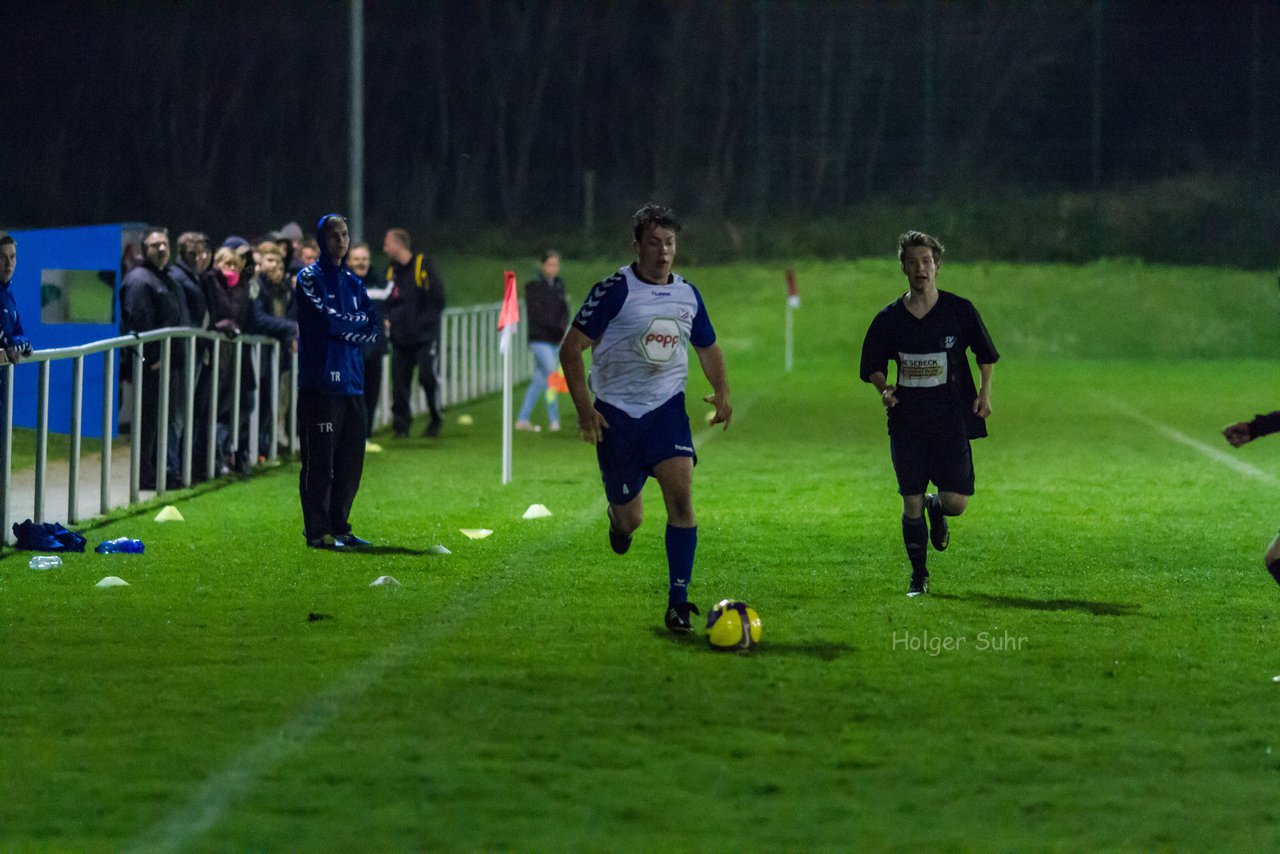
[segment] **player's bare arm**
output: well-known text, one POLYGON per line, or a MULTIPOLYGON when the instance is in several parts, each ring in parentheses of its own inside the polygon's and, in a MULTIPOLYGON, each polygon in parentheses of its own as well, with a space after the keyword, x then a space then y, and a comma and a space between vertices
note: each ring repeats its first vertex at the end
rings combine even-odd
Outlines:
POLYGON ((875 386, 880 395, 882 404, 888 409, 896 405, 898 401, 894 393, 897 387, 887 383, 887 378, 885 374, 881 372, 875 372, 868 377, 867 382, 875 386))
POLYGON ((973 405, 973 412, 983 419, 991 415, 991 384, 994 364, 980 364, 979 367, 981 382, 977 397, 973 405))
POLYGON ((592 405, 590 392, 587 386, 583 353, 596 344, 576 327, 570 326, 560 349, 560 362, 569 391, 577 412, 579 435, 587 442, 594 445, 603 440, 603 432, 609 426, 603 415, 592 405))
POLYGON ((726 431, 732 418, 732 407, 730 403, 730 392, 727 380, 727 371, 722 352, 717 343, 705 348, 694 347, 704 374, 713 389, 713 393, 702 398, 705 402, 715 407, 715 414, 710 425, 723 423, 726 431))

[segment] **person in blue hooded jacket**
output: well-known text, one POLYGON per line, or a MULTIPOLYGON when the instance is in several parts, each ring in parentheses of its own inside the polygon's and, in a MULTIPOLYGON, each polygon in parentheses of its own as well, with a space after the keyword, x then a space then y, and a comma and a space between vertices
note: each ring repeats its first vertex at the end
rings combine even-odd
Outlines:
POLYGON ((10 363, 17 364, 22 357, 30 355, 32 351, 32 346, 23 329, 15 299, 10 290, 11 279, 16 267, 16 243, 13 237, 0 231, 0 315, 0 345, 10 363))
POLYGON ((300 493, 307 545, 314 548, 341 549, 370 545, 352 533, 348 518, 358 489, 363 467, 366 417, 363 393, 363 345, 376 339, 370 313, 370 299, 361 280, 344 265, 350 242, 348 222, 339 214, 326 214, 317 224, 317 236, 321 249, 319 259, 298 272, 296 301, 299 334, 298 423, 301 445, 300 493))

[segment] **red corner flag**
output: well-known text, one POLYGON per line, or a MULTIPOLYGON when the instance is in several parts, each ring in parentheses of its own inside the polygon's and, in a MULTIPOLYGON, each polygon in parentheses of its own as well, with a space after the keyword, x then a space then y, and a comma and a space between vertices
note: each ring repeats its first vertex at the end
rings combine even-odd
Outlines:
POLYGON ((793 268, 787 267, 785 273, 786 284, 787 288, 788 304, 791 308, 798 308, 800 303, 795 273, 793 268))
POLYGON ((504 271, 504 296, 500 316, 498 322, 498 329, 503 329, 510 324, 516 323, 520 320, 520 316, 515 272, 509 271, 504 271))
POLYGON ((511 336, 514 331, 514 325, 520 321, 520 315, 515 272, 510 271, 504 271, 504 297, 498 321, 498 329, 502 331, 502 335, 500 339, 500 351, 505 353, 508 349, 511 336))

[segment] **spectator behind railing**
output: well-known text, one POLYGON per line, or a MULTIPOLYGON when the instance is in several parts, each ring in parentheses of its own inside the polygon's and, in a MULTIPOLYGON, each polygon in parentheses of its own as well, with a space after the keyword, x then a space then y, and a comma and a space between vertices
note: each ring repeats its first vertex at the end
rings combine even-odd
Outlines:
POLYGON ((371 301, 371 316, 377 336, 376 341, 363 347, 364 372, 364 395, 366 406, 366 439, 372 436, 374 420, 380 398, 383 375, 383 362, 388 350, 385 305, 392 288, 391 283, 384 283, 379 275, 371 269, 371 257, 369 244, 362 242, 351 247, 348 257, 348 266, 363 282, 371 301))
POLYGON ((285 254, 285 268, 288 275, 291 279, 296 279, 296 275, 307 265, 302 263, 300 255, 300 244, 304 237, 303 231, 297 222, 291 221, 283 226, 277 234, 278 240, 285 254))
POLYGON ((264 382, 260 390, 259 454, 265 456, 272 440, 272 417, 276 421, 279 437, 288 436, 284 416, 289 398, 291 378, 289 356, 297 351, 297 336, 296 307, 291 277, 286 274, 284 253, 274 239, 264 239, 253 248, 258 271, 250 283, 250 294, 253 300, 256 326, 259 334, 269 335, 281 342, 280 361, 276 368, 280 376, 278 400, 271 401, 271 384, 264 382))
POLYGON ((30 355, 32 351, 32 345, 24 333, 15 299, 10 291, 10 286, 16 267, 16 243, 13 237, 0 231, 0 308, 3 312, 3 316, 0 320, 0 347, 10 363, 17 364, 21 358, 30 355))
POLYGON ((299 271, 307 266, 314 263, 319 259, 320 253, 320 249, 318 241, 313 238, 308 237, 299 241, 297 245, 297 263, 301 264, 299 271))
MULTIPOLYGON (((203 232, 187 231, 177 238, 177 257, 170 266, 170 273, 182 286, 187 299, 193 327, 203 330, 210 328, 209 313, 201 280, 211 264, 213 256, 209 237, 203 232)), ((209 384, 212 380, 211 373, 212 344, 206 340, 198 340, 195 345, 197 362, 195 378, 196 393, 193 401, 192 456, 194 460, 203 461, 207 458, 209 406, 209 384)), ((194 465, 192 478, 203 481, 206 473, 205 465, 194 465)))
MULTIPOLYGON (((145 231, 143 239, 143 263, 125 275, 121 288, 122 329, 127 332, 142 332, 169 327, 192 326, 191 306, 181 284, 171 274, 168 230, 164 227, 152 226, 145 231)), ((142 378, 133 377, 134 394, 142 393, 143 400, 141 433, 140 488, 156 489, 156 458, 158 413, 156 403, 159 399, 162 344, 157 342, 143 346, 144 365, 142 378)), ((180 440, 183 428, 184 370, 185 351, 180 345, 170 349, 169 427, 167 443, 167 465, 168 487, 180 487, 180 440)), ((131 365, 132 359, 125 358, 125 365, 131 365)))
MULTIPOLYGON (((246 274, 247 262, 251 262, 248 243, 241 238, 229 237, 214 255, 213 266, 202 279, 212 327, 232 339, 243 333, 252 334, 257 331, 248 281, 253 272, 251 266, 246 274)), ((253 461, 248 458, 247 429, 256 389, 249 350, 242 354, 238 423, 232 424, 234 390, 234 350, 227 347, 219 361, 219 396, 217 412, 218 472, 223 475, 233 469, 246 472, 253 461), (232 443, 233 429, 239 441, 232 443)))

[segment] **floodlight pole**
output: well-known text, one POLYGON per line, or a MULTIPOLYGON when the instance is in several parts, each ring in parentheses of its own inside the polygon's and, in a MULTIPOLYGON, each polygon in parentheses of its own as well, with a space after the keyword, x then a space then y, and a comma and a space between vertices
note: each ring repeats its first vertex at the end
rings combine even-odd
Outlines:
POLYGON ((364 41, 363 0, 350 0, 350 33, 349 150, 349 202, 348 206, 350 238, 353 245, 363 240, 364 208, 364 41))

